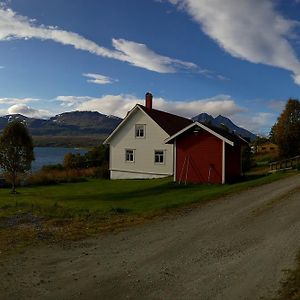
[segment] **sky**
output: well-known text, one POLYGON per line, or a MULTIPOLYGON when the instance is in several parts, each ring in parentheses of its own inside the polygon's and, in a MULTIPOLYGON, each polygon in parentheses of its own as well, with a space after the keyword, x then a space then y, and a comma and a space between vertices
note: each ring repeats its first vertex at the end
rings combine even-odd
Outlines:
POLYGON ((205 111, 215 117, 220 114, 229 118, 238 125, 259 134, 267 134, 289 98, 298 98, 300 88, 300 0, 86 0, 0 0, 0 115, 20 113, 29 117, 47 118, 66 111, 83 110, 99 111, 104 114, 122 117, 137 103, 143 104, 145 92, 153 93, 153 107, 187 117, 192 117, 205 111))

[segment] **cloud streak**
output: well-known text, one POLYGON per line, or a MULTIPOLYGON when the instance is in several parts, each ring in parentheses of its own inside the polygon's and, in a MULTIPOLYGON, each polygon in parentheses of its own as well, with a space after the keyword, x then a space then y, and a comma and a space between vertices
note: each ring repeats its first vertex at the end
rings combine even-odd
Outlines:
POLYGON ((287 19, 278 13, 275 9, 274 2, 267 0, 253 0, 249 1, 243 0, 169 0, 169 2, 186 11, 201 27, 206 34, 218 43, 218 45, 228 53, 237 58, 246 60, 253 63, 260 63, 285 69, 291 71, 295 83, 300 85, 300 62, 289 41, 294 36, 293 29, 299 24, 295 21, 287 19))
MULTIPOLYGON (((246 109, 241 107, 228 95, 220 95, 211 98, 188 101, 173 101, 162 98, 155 98, 154 103, 154 108, 187 117, 192 117, 201 112, 206 112, 215 116, 221 114, 227 116, 229 116, 246 111, 246 109)), ((64 106, 70 107, 77 110, 86 110, 97 111, 109 115, 114 115, 123 118, 125 117, 127 112, 136 104, 144 104, 144 100, 139 99, 133 95, 123 94, 118 95, 105 95, 99 98, 86 96, 59 96, 55 99, 58 101, 64 106)))
POLYGON ((87 82, 92 83, 98 84, 101 85, 106 84, 110 84, 116 81, 117 81, 107 76, 93 73, 85 73, 82 75, 88 78, 87 82))
POLYGON ((98 56, 119 60, 120 61, 129 63, 131 65, 160 73, 174 73, 183 69, 194 70, 198 69, 197 65, 193 63, 180 60, 161 55, 148 48, 145 44, 135 42, 122 39, 112 39, 112 45, 114 49, 109 49, 101 46, 93 41, 89 40, 78 34, 73 32, 63 30, 52 26, 36 25, 34 20, 31 20, 24 16, 19 15, 10 9, 0 8, 0 40, 5 41, 15 39, 30 39, 51 40, 64 45, 70 45, 79 50, 87 51, 98 56))

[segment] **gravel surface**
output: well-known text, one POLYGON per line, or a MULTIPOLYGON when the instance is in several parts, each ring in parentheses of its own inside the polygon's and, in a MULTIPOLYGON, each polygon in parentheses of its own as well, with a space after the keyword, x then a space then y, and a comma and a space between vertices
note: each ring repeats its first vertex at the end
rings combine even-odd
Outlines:
POLYGON ((120 233, 106 235, 96 239, 72 244, 72 248, 64 249, 58 246, 29 249, 25 253, 14 256, 0 266, 0 299, 231 299, 257 299, 274 296, 284 276, 283 269, 293 268, 296 254, 300 247, 300 174, 285 179, 213 201, 181 215, 132 228, 120 233))

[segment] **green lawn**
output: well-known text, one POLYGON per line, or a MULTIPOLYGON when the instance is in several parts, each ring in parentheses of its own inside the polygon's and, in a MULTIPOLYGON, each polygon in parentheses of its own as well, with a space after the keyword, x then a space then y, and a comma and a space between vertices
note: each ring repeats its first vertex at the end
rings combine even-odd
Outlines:
POLYGON ((279 179, 287 175, 280 173, 250 180, 240 183, 228 185, 192 185, 186 186, 173 183, 170 178, 163 179, 143 180, 118 180, 114 181, 94 179, 79 183, 71 183, 48 186, 22 187, 18 189, 19 194, 15 196, 11 195, 8 189, 0 189, 0 218, 18 213, 29 212, 48 217, 81 217, 113 214, 118 213, 136 214, 155 213, 162 210, 216 198, 223 195, 266 183, 279 179))
POLYGON ((28 247, 51 243, 66 243, 70 241, 78 240, 104 232, 121 230, 126 227, 146 222, 162 214, 167 210, 176 213, 172 208, 208 201, 230 193, 235 193, 245 189, 274 181, 290 175, 286 173, 278 173, 230 185, 194 185, 186 186, 173 183, 171 178, 150 180, 118 180, 114 181, 94 179, 78 183, 70 183, 48 186, 23 187, 18 189, 19 194, 15 196, 11 195, 9 189, 0 189, 0 258, 23 250, 28 247))

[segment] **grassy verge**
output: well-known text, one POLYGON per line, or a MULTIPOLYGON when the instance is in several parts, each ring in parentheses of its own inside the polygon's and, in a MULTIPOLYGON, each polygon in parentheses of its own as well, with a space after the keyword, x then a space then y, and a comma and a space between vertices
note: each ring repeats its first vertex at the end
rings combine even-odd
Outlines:
POLYGON ((175 208, 201 203, 256 186, 269 183, 287 176, 287 173, 279 173, 261 177, 253 177, 244 182, 228 185, 193 185, 187 186, 174 184, 170 178, 150 180, 125 180, 113 181, 92 179, 85 182, 62 184, 51 186, 24 187, 19 189, 20 194, 14 196, 9 194, 9 189, 0 189, 0 252, 5 253, 13 250, 19 249, 36 242, 52 242, 81 239, 81 238, 112 230, 116 230, 134 224, 142 223, 159 215, 176 211, 175 208))

